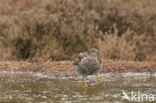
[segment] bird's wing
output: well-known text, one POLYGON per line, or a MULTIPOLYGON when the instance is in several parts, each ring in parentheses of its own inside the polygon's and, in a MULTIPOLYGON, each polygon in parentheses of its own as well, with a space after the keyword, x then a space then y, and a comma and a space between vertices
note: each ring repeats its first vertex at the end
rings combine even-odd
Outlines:
POLYGON ((73 64, 75 65, 79 65, 80 61, 85 57, 87 56, 83 53, 80 53, 74 60, 73 64))

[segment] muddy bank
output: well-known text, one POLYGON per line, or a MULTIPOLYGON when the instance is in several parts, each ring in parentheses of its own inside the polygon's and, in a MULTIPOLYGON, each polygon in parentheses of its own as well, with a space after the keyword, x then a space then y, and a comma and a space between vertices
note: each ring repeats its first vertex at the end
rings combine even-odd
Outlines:
MULTIPOLYGON (((75 72, 74 67, 72 64, 72 61, 53 61, 46 63, 32 63, 24 61, 0 61, 0 70, 15 71, 19 71, 36 72, 40 72, 44 74, 47 74, 53 76, 59 76, 57 77, 64 76, 74 76, 79 75, 75 72)), ((101 71, 100 71, 101 73, 108 72, 156 72, 156 63, 154 62, 144 62, 124 61, 117 61, 107 60, 103 60, 103 67, 101 71)))

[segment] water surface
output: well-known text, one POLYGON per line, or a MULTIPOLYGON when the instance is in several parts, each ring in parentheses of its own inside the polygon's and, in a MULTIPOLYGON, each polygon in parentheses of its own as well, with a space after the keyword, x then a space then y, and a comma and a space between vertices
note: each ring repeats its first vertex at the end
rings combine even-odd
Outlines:
MULTIPOLYGON (((13 72, 1 71, 0 74, 0 103, 130 103, 133 101, 122 98, 125 92, 131 99, 131 94, 132 92, 137 94, 136 97, 142 96, 142 94, 146 94, 148 96, 154 95, 155 96, 155 100, 149 103, 156 102, 156 73, 119 73, 105 73, 100 75, 100 77, 105 79, 104 83, 100 83, 96 81, 96 76, 89 76, 87 81, 89 86, 88 90, 86 90, 82 87, 83 83, 82 81, 82 77, 62 77, 58 78, 40 74, 40 73, 34 74, 36 73, 20 72, 13 72)), ((142 102, 149 102, 149 99, 143 98, 142 102)))

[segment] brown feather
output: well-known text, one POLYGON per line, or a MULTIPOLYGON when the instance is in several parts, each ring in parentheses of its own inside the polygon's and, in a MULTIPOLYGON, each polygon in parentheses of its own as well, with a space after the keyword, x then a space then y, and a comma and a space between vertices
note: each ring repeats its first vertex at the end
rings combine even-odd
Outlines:
POLYGON ((74 60, 73 64, 76 65, 80 64, 79 63, 82 59, 82 58, 86 57, 86 54, 84 53, 80 53, 74 60))

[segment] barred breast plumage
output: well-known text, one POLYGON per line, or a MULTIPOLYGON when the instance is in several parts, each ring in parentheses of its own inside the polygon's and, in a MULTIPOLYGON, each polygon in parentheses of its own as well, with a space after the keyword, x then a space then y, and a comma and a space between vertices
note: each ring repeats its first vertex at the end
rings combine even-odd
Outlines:
POLYGON ((90 52, 81 53, 81 56, 79 53, 80 56, 78 57, 80 57, 78 62, 76 63, 75 68, 78 73, 83 76, 91 75, 96 73, 102 68, 102 64, 100 60, 97 59, 98 53, 98 51, 92 50, 88 51, 90 52))

